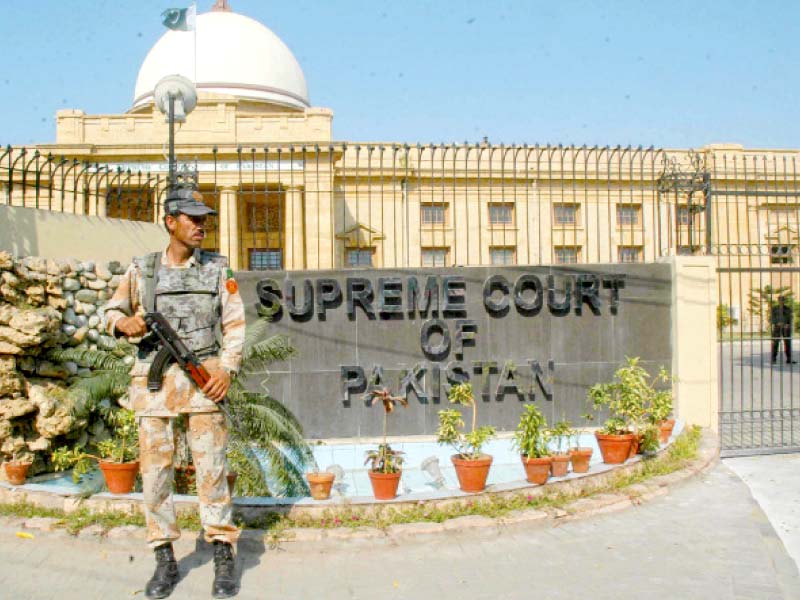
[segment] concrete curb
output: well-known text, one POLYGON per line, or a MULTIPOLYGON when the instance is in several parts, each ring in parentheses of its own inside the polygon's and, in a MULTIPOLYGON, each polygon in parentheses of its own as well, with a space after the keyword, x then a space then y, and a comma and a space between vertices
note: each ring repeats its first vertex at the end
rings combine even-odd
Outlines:
MULTIPOLYGON (((665 475, 653 477, 644 483, 631 485, 616 493, 602 493, 586 498, 581 498, 561 508, 532 509, 518 510, 497 518, 474 515, 458 517, 441 522, 420 522, 392 525, 384 529, 370 527, 290 528, 275 534, 259 529, 248 529, 243 532, 241 541, 270 539, 273 544, 292 542, 297 543, 331 540, 365 540, 372 539, 401 540, 424 535, 492 528, 503 529, 513 525, 528 524, 539 526, 557 526, 561 523, 623 510, 666 495, 671 488, 712 468, 719 460, 719 438, 712 431, 704 430, 699 445, 697 458, 681 470, 665 475)), ((623 473, 633 473, 642 466, 641 461, 589 477, 551 483, 522 489, 473 495, 466 498, 459 498, 430 502, 436 506, 463 504, 482 497, 517 495, 521 492, 536 495, 557 489, 567 492, 590 492, 601 487, 608 482, 610 477, 623 473)), ((79 537, 96 539, 102 537, 111 542, 126 543, 132 538, 145 539, 144 527, 128 526, 118 527, 105 532, 96 524, 81 530, 79 537)), ((57 518, 38 518, 22 519, 10 517, 2 519, 8 524, 47 534, 57 534, 59 530, 57 518)), ((54 497, 51 503, 39 503, 46 494, 37 493, 35 504, 64 509, 64 498, 54 497)), ((0 501, 23 500, 18 496, 8 498, 9 494, 0 492, 0 501)), ((135 503, 127 502, 125 508, 132 513, 136 512, 135 503)), ((120 510, 122 503, 116 502, 108 510, 120 510)), ((403 508, 395 504, 389 508, 403 508)))

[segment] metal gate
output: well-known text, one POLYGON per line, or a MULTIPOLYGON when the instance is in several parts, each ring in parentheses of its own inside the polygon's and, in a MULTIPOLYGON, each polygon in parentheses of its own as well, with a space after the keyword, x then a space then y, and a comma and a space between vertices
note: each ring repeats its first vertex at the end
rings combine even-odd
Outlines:
POLYGON ((715 255, 717 260, 719 302, 717 308, 717 325, 720 378, 719 422, 723 456, 800 451, 800 349, 797 338, 800 327, 800 238, 798 234, 798 209, 800 205, 796 156, 791 154, 765 156, 736 149, 730 152, 710 152, 692 155, 690 162, 668 167, 658 183, 661 194, 674 195, 674 204, 683 207, 687 227, 677 230, 676 246, 679 253, 715 255), (778 317, 780 297, 791 317, 791 324, 777 325, 772 321, 785 321, 786 314, 778 317))

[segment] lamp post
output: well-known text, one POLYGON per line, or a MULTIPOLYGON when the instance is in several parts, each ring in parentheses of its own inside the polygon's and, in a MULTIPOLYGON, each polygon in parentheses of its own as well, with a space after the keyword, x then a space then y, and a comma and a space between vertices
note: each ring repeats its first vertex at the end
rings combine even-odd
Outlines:
POLYGON ((169 124, 168 177, 168 189, 172 189, 177 184, 176 179, 177 163, 175 153, 175 123, 184 123, 188 114, 196 107, 197 99, 196 87, 192 81, 182 75, 170 75, 161 79, 155 86, 154 95, 156 106, 165 116, 165 121, 169 124))

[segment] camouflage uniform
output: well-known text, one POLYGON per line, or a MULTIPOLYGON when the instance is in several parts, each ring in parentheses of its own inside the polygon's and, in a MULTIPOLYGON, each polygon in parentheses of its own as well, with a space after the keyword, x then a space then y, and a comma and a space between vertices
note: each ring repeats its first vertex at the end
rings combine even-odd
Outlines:
MULTIPOLYGON (((217 540, 235 543, 240 532, 232 523, 232 503, 227 485, 225 459, 227 440, 227 428, 224 417, 214 402, 205 396, 175 363, 164 374, 162 390, 154 393, 147 391, 146 378, 154 353, 140 350, 131 372, 132 380, 129 390, 129 400, 139 419, 140 457, 149 545, 154 548, 179 537, 172 498, 173 462, 175 448, 174 417, 187 412, 189 425, 187 435, 196 470, 201 519, 208 543, 217 540)), ((161 262, 156 267, 155 308, 165 316, 187 346, 196 353, 210 372, 222 368, 235 372, 240 366, 245 332, 244 307, 238 291, 230 293, 226 286, 227 261, 223 256, 197 250, 185 264, 177 266, 166 264, 166 252, 160 254, 161 262), (217 330, 221 330, 221 348, 218 342, 217 330)), ((114 336, 116 322, 122 317, 144 314, 147 300, 144 296, 148 256, 134 259, 105 309, 105 328, 114 336)))

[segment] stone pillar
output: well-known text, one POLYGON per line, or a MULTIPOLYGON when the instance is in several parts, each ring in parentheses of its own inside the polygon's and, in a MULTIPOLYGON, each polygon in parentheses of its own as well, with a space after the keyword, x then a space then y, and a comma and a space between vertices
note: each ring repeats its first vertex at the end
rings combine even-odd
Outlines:
POLYGON ((676 416, 687 423, 707 427, 716 432, 719 428, 718 408, 719 404, 719 372, 716 321, 716 309, 718 302, 718 287, 715 257, 686 256, 664 258, 659 262, 668 262, 672 268, 672 340, 673 356, 672 373, 678 380, 673 386, 676 416))
POLYGON ((283 240, 284 266, 285 270, 298 270, 306 268, 306 262, 305 249, 306 239, 304 228, 304 193, 301 187, 293 186, 286 189, 285 194, 285 216, 283 240))
POLYGON ((219 199, 219 249, 220 253, 228 257, 231 270, 235 271, 241 268, 240 261, 241 251, 237 204, 237 190, 233 187, 224 187, 220 190, 219 199))

